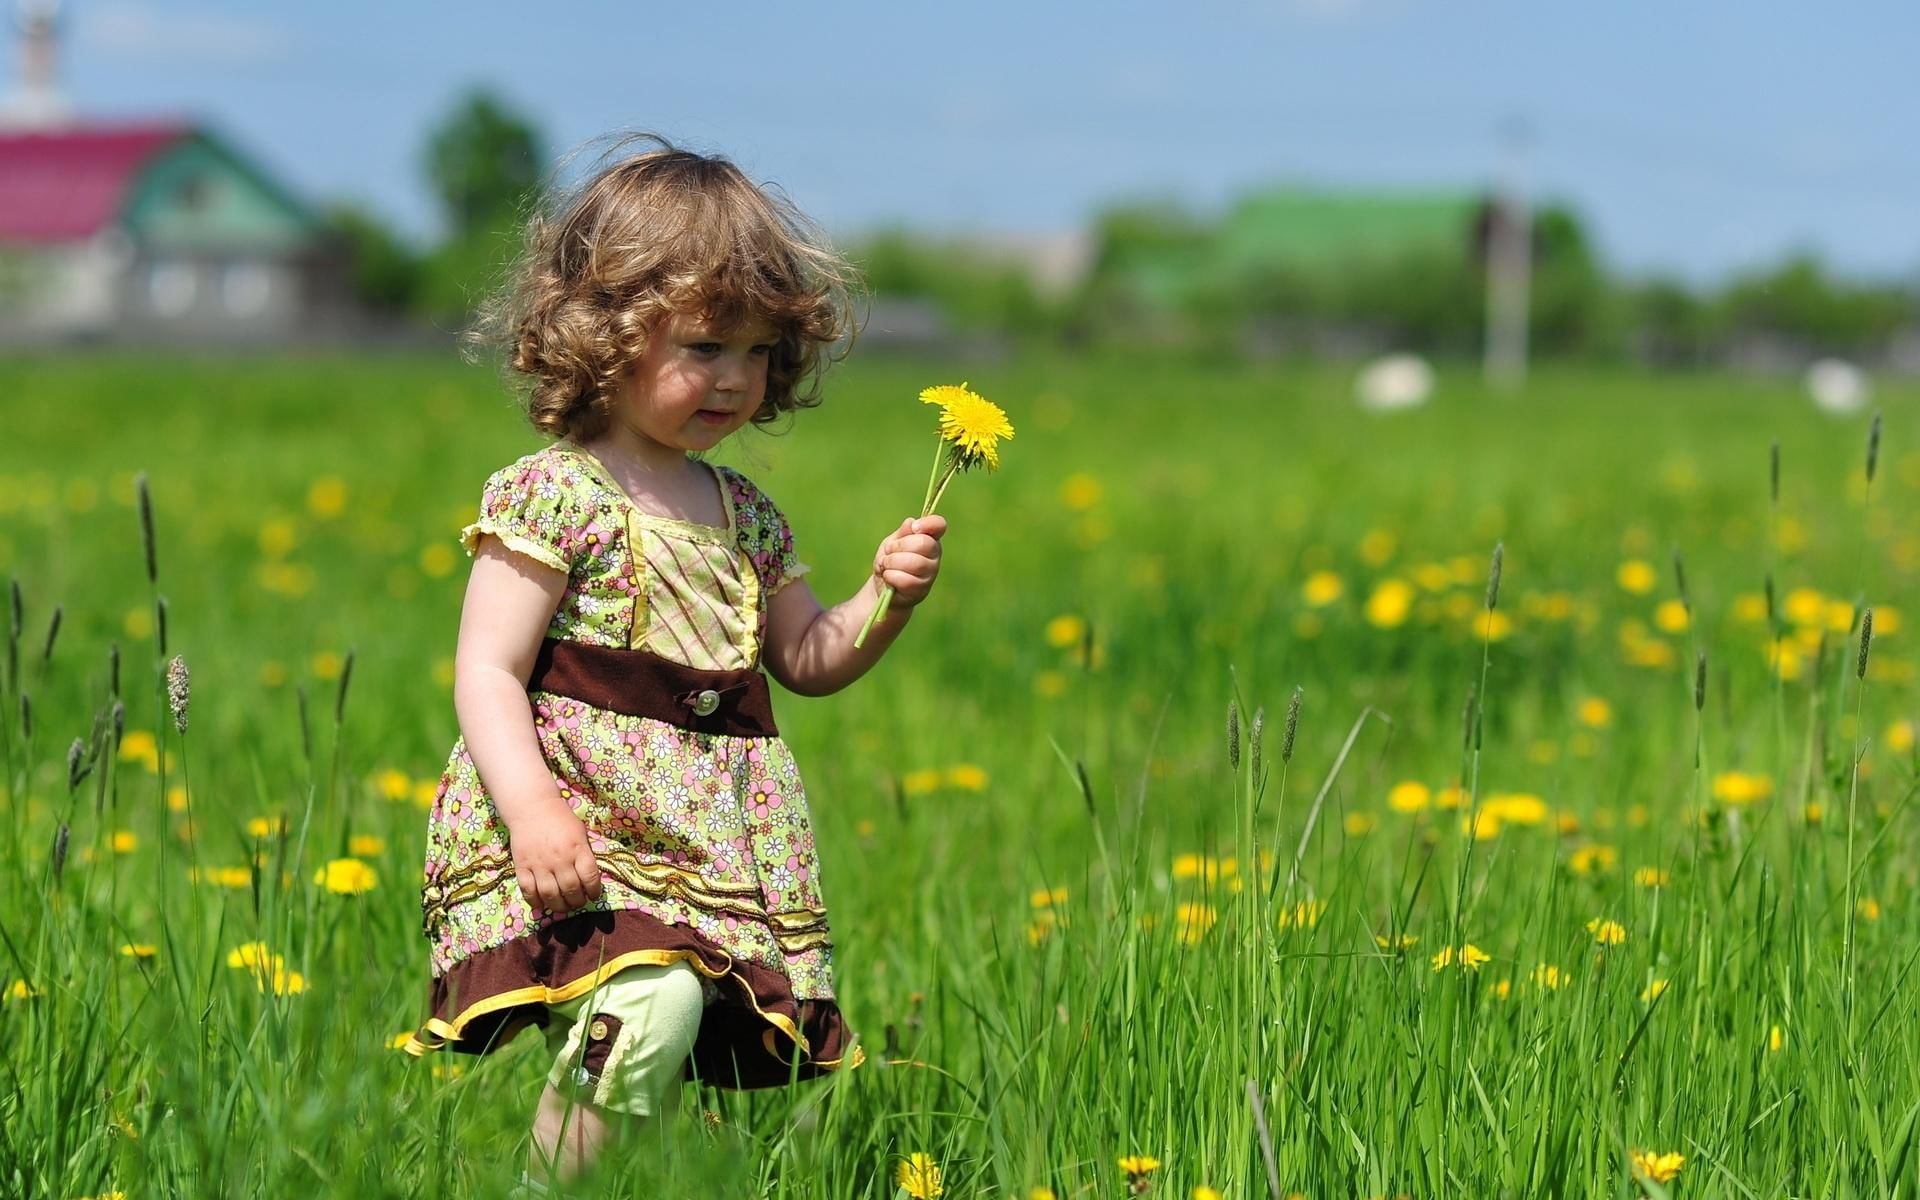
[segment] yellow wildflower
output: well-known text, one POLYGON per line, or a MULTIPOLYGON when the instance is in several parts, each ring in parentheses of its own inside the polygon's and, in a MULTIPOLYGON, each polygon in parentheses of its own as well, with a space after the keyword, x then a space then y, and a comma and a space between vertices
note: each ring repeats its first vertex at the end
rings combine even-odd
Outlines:
POLYGON ((1346 834, 1351 837, 1360 837, 1371 833, 1375 827, 1375 820, 1371 814, 1364 812, 1350 812, 1343 818, 1343 828, 1346 834))
POLYGON ((1592 728, 1604 728, 1612 723, 1613 711, 1609 702, 1604 699, 1596 697, 1587 697, 1580 701, 1576 711, 1577 718, 1582 724, 1592 728))
POLYGON ((1768 1052, 1777 1054, 1784 1046, 1785 1040, 1784 1031, 1780 1025, 1775 1024, 1770 1027, 1768 1038, 1768 1052))
POLYGON ((1071 614, 1064 614, 1053 618, 1046 624, 1045 635, 1048 644, 1057 648, 1068 648, 1078 644, 1085 635, 1087 627, 1084 618, 1071 614))
POLYGON ((1381 949, 1396 952, 1404 951, 1417 944, 1418 939, 1417 935, 1406 933, 1400 933, 1396 935, 1375 935, 1374 940, 1381 949))
POLYGON ((1613 847, 1599 844, 1590 844, 1576 849, 1569 858, 1569 867, 1576 874, 1585 875, 1612 870, 1617 860, 1617 853, 1613 847))
POLYGON ((1410 610, 1415 590, 1406 581, 1396 578, 1390 578, 1377 585, 1365 604, 1365 617, 1369 623, 1379 628, 1395 628, 1404 623, 1410 610))
POLYGON ((351 857, 332 860, 315 872, 314 883, 338 894, 356 894, 368 891, 377 886, 377 875, 367 863, 351 857))
POLYGON ((1662 995, 1669 985, 1669 981, 1663 978, 1653 978, 1641 994, 1640 999, 1644 1002, 1650 1003, 1662 995))
POLYGON ((1426 785, 1418 781, 1408 780, 1395 784, 1388 795, 1387 801, 1389 808, 1396 812, 1407 813, 1418 812, 1428 807, 1431 799, 1431 793, 1426 785))
POLYGON ((247 824, 247 831, 251 837, 263 839, 285 832, 288 827, 286 817, 279 815, 251 818, 247 824))
POLYGON ((1014 430, 1004 411, 996 405, 968 389, 964 382, 959 386, 943 385, 925 389, 919 394, 922 402, 938 405, 941 410, 939 421, 941 438, 951 444, 965 466, 983 462, 991 471, 999 466, 998 441, 1014 437, 1014 430))
POLYGON ((1616 946, 1624 943, 1628 936, 1625 927, 1618 922, 1610 919, 1594 918, 1585 925, 1598 944, 1605 946, 1616 946))
POLYGON ((1882 913, 1881 906, 1876 898, 1869 896, 1863 896, 1858 899, 1856 906, 1857 913, 1860 918, 1867 921, 1876 921, 1880 919, 1882 913))
POLYGON ((1676 599, 1669 599, 1662 602, 1655 608, 1654 623, 1663 632, 1670 634, 1677 634, 1686 632, 1690 624, 1690 616, 1685 604, 1676 599))
POLYGON ((1065 903, 1068 897, 1068 889, 1064 887, 1057 887, 1050 889, 1035 890, 1030 897, 1030 902, 1034 908, 1044 908, 1059 904, 1065 903))
POLYGON ((157 953, 155 945, 136 943, 128 943, 119 947, 119 953, 123 956, 140 959, 153 957, 157 953))
POLYGON ((930 768, 908 772, 902 777, 900 783, 904 793, 909 796, 925 795, 937 790, 940 784, 941 774, 938 769, 930 768))
POLYGON ((230 951, 227 957, 227 966, 235 968, 254 968, 270 962, 274 957, 264 942, 255 941, 243 944, 230 951))
POLYGON ((1738 806, 1764 799, 1772 794, 1773 784, 1768 776, 1737 771, 1727 771, 1716 776, 1712 785, 1712 795, 1723 803, 1738 806))
POLYGON ((353 855, 363 857, 374 857, 384 852, 385 840, 377 835, 353 835, 349 841, 349 849, 353 855))
POLYGON ((981 792, 986 789, 988 782, 987 772, 976 764, 963 763, 950 766, 945 770, 944 781, 948 786, 964 791, 981 792))
POLYGON ((1490 960, 1490 956, 1472 943, 1464 943, 1457 950, 1451 946, 1443 946, 1430 960, 1433 971, 1439 971, 1456 963, 1463 970, 1476 970, 1490 960))
POLYGON ((1634 594, 1644 594, 1652 590, 1657 580, 1657 575, 1653 567, 1643 560, 1634 559, 1622 562, 1616 570, 1616 581, 1622 589, 1634 594))
POLYGON ((1661 1153, 1632 1149, 1631 1154, 1632 1167, 1639 1173, 1657 1183, 1668 1183, 1679 1174, 1685 1162, 1685 1157, 1676 1152, 1661 1153))
POLYGON ((1278 917, 1278 926, 1283 929, 1292 927, 1309 928, 1315 926, 1327 907, 1326 901, 1318 900, 1302 900, 1290 908, 1284 907, 1280 910, 1278 917))
POLYGON ((1067 477, 1061 486, 1060 495, 1063 505, 1075 511, 1086 511, 1098 504, 1104 496, 1104 486, 1096 477, 1083 472, 1077 472, 1067 477))
POLYGON ((1550 990, 1556 990, 1571 982, 1571 977, 1555 965, 1547 964, 1539 964, 1529 976, 1535 984, 1550 990))
POLYGON ((1131 1178, 1147 1175, 1160 1167, 1161 1163, 1157 1158, 1147 1155, 1133 1154, 1122 1156, 1117 1160, 1121 1170, 1131 1178))
POLYGON ((138 845, 138 836, 129 831, 120 830, 113 833, 111 839, 111 847, 115 852, 124 854, 134 852, 138 845))
POLYGON ((941 1169, 932 1157, 922 1152, 913 1152, 898 1163, 895 1176, 896 1184, 916 1200, 925 1200, 942 1195, 944 1191, 941 1169))
POLYGON ((1205 1185, 1198 1185, 1192 1189, 1189 1200, 1223 1200, 1223 1194, 1216 1189, 1205 1185))
POLYGON ((309 489, 307 498, 309 509, 318 516, 327 517, 337 516, 344 510, 347 497, 347 488, 345 482, 333 476, 324 476, 314 482, 309 489))
POLYGON ((4 994, 5 999, 11 1001, 22 1001, 38 997, 42 994, 39 990, 34 988, 23 979, 15 979, 8 987, 4 994))
POLYGON ((1181 903, 1175 909, 1176 937, 1184 945, 1196 944, 1203 939, 1217 921, 1217 912, 1212 906, 1195 903, 1181 903))
POLYGON ((1311 607, 1323 607, 1337 601, 1343 593, 1344 585, 1339 575, 1329 571, 1321 570, 1309 576, 1302 588, 1302 600, 1311 607))
POLYGON ((1635 870, 1633 878, 1635 883, 1642 887, 1650 889, 1664 888, 1670 884, 1671 877, 1669 870, 1648 866, 1643 866, 1635 870))

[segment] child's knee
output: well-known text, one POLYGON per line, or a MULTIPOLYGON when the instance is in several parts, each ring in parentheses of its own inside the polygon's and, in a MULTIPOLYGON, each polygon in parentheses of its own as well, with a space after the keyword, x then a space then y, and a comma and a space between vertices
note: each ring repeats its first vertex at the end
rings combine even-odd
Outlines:
POLYGON ((639 1116, 655 1115, 684 1075, 685 1065, 699 1029, 705 1002, 701 976, 685 963, 627 968, 606 980, 597 990, 553 1010, 564 1024, 553 1039, 561 1044, 548 1080, 564 1094, 607 1111, 639 1116))

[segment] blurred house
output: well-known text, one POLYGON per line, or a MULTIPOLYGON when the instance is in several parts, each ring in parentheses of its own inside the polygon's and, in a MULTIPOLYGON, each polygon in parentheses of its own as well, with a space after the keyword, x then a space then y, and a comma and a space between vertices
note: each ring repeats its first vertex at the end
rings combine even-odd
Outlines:
POLYGON ((316 215, 259 167, 198 124, 169 121, 102 123, 77 120, 52 84, 56 7, 46 3, 22 5, 18 16, 22 52, 19 85, 0 111, 0 341, 23 344, 86 341, 179 342, 272 342, 326 335, 347 326, 354 314, 342 256, 316 215))

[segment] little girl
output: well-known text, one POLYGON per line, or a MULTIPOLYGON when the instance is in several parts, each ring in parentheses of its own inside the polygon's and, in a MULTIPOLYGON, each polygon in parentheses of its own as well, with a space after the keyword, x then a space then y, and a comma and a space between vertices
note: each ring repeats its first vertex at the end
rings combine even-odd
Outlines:
POLYGON ((510 342, 512 367, 531 378, 530 420, 555 441, 490 476, 463 543, 475 559, 460 624, 454 697, 461 730, 431 812, 421 904, 432 956, 431 1014, 406 1048, 487 1054, 530 1025, 543 1026, 554 1059, 533 1125, 537 1161, 553 1163, 566 1121, 564 1172, 576 1172, 617 1125, 664 1110, 683 1077, 736 1088, 774 1086, 862 1061, 833 997, 831 945, 806 797, 792 754, 777 734, 764 670, 789 690, 812 697, 839 691, 871 668, 936 581, 944 519, 907 519, 879 544, 868 579, 849 600, 824 611, 806 582, 781 510, 743 474, 698 458, 741 429, 817 403, 818 374, 848 328, 847 269, 799 213, 751 183, 732 163, 653 142, 657 147, 610 165, 529 227, 524 260, 490 321, 510 342), (889 583, 897 592, 887 615, 856 650, 855 635, 889 583))

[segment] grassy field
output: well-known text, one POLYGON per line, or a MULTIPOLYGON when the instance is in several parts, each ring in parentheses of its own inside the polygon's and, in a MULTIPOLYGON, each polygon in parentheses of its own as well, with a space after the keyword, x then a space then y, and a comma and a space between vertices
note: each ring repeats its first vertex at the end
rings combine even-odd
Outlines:
MULTIPOLYGON (((1548 369, 1518 398, 1445 373, 1432 406, 1386 417, 1355 411, 1340 370, 1042 359, 966 366, 865 360, 831 377, 828 403, 777 438, 751 432, 728 454, 784 506, 823 600, 841 600, 922 490, 932 424, 917 389, 966 377, 1016 422, 1000 474, 956 483, 942 582, 879 670, 834 698, 779 697, 781 723, 809 779, 844 1005, 874 1061, 789 1094, 685 1091, 685 1112, 581 1186, 581 1195, 1080 1197, 1878 1196, 1913 1192, 1920 1089, 1915 629, 1920 533, 1920 391, 1887 387, 1876 474, 1868 484, 1868 419, 1821 416, 1786 383, 1548 369), (1861 678, 1860 608, 1874 609, 1872 650, 1861 678), (1487 613, 1494 546, 1504 556, 1496 606, 1487 613)), ((449 676, 465 566, 454 541, 490 471, 535 446, 493 371, 428 360, 0 361, 0 568, 19 588, 1 721, 0 1195, 500 1197, 517 1176, 545 1060, 532 1034, 488 1059, 410 1059, 390 1044, 420 1018, 428 970, 417 905, 425 806, 456 730, 449 676), (174 730, 160 671, 174 653, 191 666, 190 725, 174 730), (151 479, 158 585, 148 582, 135 475, 151 479), (229 966, 257 941, 265 967, 229 966)))

